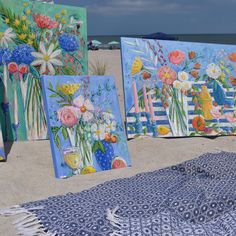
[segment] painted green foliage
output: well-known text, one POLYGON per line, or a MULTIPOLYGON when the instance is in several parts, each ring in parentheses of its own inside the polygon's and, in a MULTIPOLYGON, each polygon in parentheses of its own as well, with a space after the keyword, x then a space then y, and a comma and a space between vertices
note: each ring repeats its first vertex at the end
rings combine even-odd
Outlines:
POLYGON ((41 87, 40 77, 43 75, 82 75, 87 73, 87 52, 86 13, 85 9, 81 8, 27 1, 13 0, 6 1, 0 0, 0 80, 0 99, 2 106, 0 112, 0 117, 3 128, 3 133, 4 139, 9 141, 18 140, 28 140, 45 139, 47 136, 47 129, 41 87))

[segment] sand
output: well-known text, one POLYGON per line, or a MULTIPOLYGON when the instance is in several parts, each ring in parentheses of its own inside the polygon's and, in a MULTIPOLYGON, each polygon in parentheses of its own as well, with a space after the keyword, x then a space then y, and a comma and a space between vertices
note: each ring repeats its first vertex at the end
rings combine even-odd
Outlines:
MULTIPOLYGON (((149 138, 134 140, 128 142, 129 149, 132 160, 132 167, 124 169, 109 171, 83 176, 77 176, 64 180, 59 180, 55 178, 51 156, 49 141, 25 142, 14 143, 11 149, 6 163, 0 163, 0 208, 37 200, 44 199, 50 196, 65 194, 69 192, 79 192, 94 186, 100 183, 113 179, 133 176, 137 173, 155 170, 185 161, 198 156, 206 152, 217 152, 221 150, 228 151, 236 151, 236 137, 220 137, 213 139, 196 137, 194 138, 179 138, 163 139, 159 138, 155 139, 149 138)), ((107 74, 115 76, 119 97, 122 114, 124 114, 120 56, 120 50, 108 51, 102 51, 90 52, 89 54, 90 62, 99 59, 106 62, 109 68, 107 74)), ((16 233, 11 223, 14 217, 6 218, 0 216, 0 236, 15 236, 16 233)))

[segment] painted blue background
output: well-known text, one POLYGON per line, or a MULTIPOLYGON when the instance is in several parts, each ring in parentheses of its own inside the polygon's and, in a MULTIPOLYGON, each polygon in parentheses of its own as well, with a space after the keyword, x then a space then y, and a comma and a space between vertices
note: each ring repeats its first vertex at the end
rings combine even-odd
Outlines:
MULTIPOLYGON (((117 123, 122 127, 119 132, 120 140, 116 145, 113 145, 115 156, 119 156, 123 158, 126 162, 127 166, 131 166, 131 162, 128 151, 128 148, 122 122, 120 110, 114 81, 112 77, 108 77, 90 76, 90 82, 89 87, 90 95, 95 94, 93 97, 94 101, 92 102, 95 107, 99 105, 103 110, 110 109, 112 113, 115 117, 117 123), (101 96, 98 95, 100 92, 99 88, 103 88, 106 83, 108 83, 111 89, 110 92, 104 91, 101 92, 101 96)), ((56 103, 57 99, 48 97, 52 94, 47 88, 49 87, 49 83, 52 83, 54 89, 56 86, 56 84, 62 85, 68 83, 81 83, 82 80, 88 78, 84 76, 42 76, 42 82, 46 113, 47 117, 52 152, 55 172, 57 178, 64 177, 69 175, 73 172, 70 168, 65 165, 62 166, 61 163, 62 158, 60 152, 56 146, 53 140, 53 135, 50 128, 52 126, 60 126, 60 122, 57 120, 57 116, 56 112, 59 108, 59 105, 56 103)), ((94 165, 97 171, 101 171, 101 169, 98 165, 94 156, 93 155, 94 165)), ((62 148, 70 147, 70 142, 61 142, 62 148)), ((75 96, 83 95, 83 94, 80 88, 75 94, 75 96)), ((62 136, 60 140, 63 140, 62 136)))

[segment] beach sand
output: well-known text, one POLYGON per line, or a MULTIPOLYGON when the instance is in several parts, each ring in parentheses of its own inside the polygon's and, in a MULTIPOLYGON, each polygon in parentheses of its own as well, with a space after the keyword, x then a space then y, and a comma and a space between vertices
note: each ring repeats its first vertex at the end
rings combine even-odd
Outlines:
MULTIPOLYGON (((132 167, 124 169, 103 172, 82 176, 75 176, 71 178, 63 180, 59 180, 54 177, 54 173, 49 142, 50 141, 24 142, 14 143, 11 149, 6 163, 0 163, 0 209, 6 207, 31 201, 44 199, 50 196, 65 194, 69 192, 79 192, 109 180, 119 178, 129 177, 141 172, 152 171, 188 160, 198 156, 206 152, 231 151, 236 151, 236 137, 220 137, 213 139, 196 137, 194 138, 177 138, 165 139, 159 138, 155 139, 149 138, 128 141, 129 150, 132 160, 132 167)), ((100 60, 108 63, 108 70, 107 75, 114 75, 118 91, 121 109, 124 117, 121 67, 120 54, 119 50, 110 51, 108 50, 102 50, 94 52, 89 52, 89 60, 92 61, 100 60)), ((17 235, 11 223, 15 217, 6 218, 0 216, 0 236, 12 236, 17 235)))

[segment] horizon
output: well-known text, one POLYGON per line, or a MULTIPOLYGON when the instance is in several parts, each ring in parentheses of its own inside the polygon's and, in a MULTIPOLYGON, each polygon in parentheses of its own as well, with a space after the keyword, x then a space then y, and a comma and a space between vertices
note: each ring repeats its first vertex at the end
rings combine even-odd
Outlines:
POLYGON ((234 14, 236 7, 236 1, 232 0, 220 1, 222 0, 201 0, 197 2, 193 1, 183 0, 173 1, 175 0, 127 0, 95 0, 91 1, 83 0, 54 0, 56 4, 70 5, 72 6, 83 7, 87 9, 88 35, 90 36, 105 35, 144 35, 156 32, 163 32, 169 34, 235 34, 236 32, 234 14))

